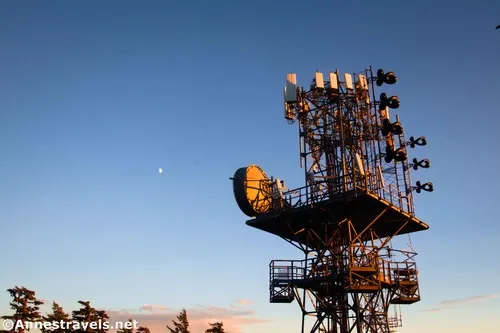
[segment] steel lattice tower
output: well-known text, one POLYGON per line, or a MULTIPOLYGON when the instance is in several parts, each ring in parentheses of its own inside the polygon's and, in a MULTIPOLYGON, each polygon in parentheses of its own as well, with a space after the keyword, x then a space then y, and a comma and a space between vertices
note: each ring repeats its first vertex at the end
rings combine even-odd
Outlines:
POLYGON ((291 123, 298 123, 299 131, 301 164, 305 171, 305 186, 291 190, 286 189, 280 179, 268 179, 264 172, 255 165, 237 170, 233 179, 235 198, 243 212, 254 218, 247 221, 248 225, 279 236, 302 251, 304 260, 273 260, 270 264, 270 303, 288 303, 297 300, 303 313, 302 332, 306 332, 306 317, 311 316, 316 320, 309 332, 390 332, 401 324, 401 318, 388 316, 390 305, 415 303, 420 300, 418 273, 415 261, 416 252, 393 249, 390 241, 396 236, 426 230, 430 227, 414 215, 413 192, 433 191, 433 183, 411 185, 410 170, 430 167, 428 159, 408 159, 408 149, 426 145, 425 137, 406 139, 398 116, 391 122, 389 110, 398 109, 400 104, 397 96, 376 95, 375 87, 396 83, 396 74, 378 69, 375 76, 371 68, 356 74, 344 74, 342 81, 338 72, 330 72, 327 81, 319 71, 307 89, 297 86, 295 74, 288 74, 284 92, 285 106, 285 118, 291 123))

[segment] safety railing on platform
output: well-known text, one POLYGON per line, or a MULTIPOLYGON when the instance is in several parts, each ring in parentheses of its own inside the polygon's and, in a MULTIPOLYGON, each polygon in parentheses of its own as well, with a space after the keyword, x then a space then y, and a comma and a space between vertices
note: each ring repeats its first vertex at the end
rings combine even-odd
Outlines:
POLYGON ((356 190, 371 193, 393 206, 406 212, 413 216, 413 205, 411 201, 411 197, 398 189, 395 185, 377 186, 373 186, 373 184, 367 187, 360 183, 359 186, 348 186, 345 191, 334 191, 330 195, 328 188, 332 186, 331 181, 325 180, 323 181, 318 181, 314 184, 311 184, 284 192, 283 197, 286 204, 282 206, 285 209, 292 209, 302 207, 329 200, 339 198, 344 194, 356 190), (321 190, 317 189, 321 186, 321 190))
POLYGON ((271 283, 288 282, 304 278, 305 269, 304 268, 304 260, 273 260, 270 264, 270 279, 271 283))
POLYGON ((317 183, 313 185, 309 185, 294 189, 283 193, 283 196, 287 204, 286 206, 290 209, 302 207, 308 205, 325 201, 336 198, 340 198, 341 194, 329 195, 326 190, 316 191, 315 188, 319 185, 329 186, 327 181, 323 181, 317 183))
POLYGON ((392 284, 391 263, 392 262, 383 259, 379 257, 377 261, 378 261, 378 265, 379 275, 378 277, 379 281, 385 285, 389 285, 392 284))
POLYGON ((390 303, 394 304, 411 304, 419 301, 420 299, 418 276, 418 272, 415 261, 405 261, 403 262, 395 262, 391 263, 391 270, 394 288, 394 293, 390 303))
POLYGON ((391 262, 391 269, 392 277, 394 282, 407 281, 412 281, 417 280, 418 271, 417 270, 416 263, 411 261, 406 261, 402 262, 391 262))

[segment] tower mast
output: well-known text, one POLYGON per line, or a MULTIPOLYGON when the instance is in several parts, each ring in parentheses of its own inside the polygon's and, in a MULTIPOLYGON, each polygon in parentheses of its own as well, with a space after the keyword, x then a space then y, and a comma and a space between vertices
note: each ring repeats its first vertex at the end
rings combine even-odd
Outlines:
POLYGON ((345 333, 350 332, 391 332, 402 323, 399 316, 389 317, 389 307, 418 302, 420 298, 415 252, 392 248, 391 241, 394 237, 428 229, 428 225, 415 216, 413 192, 433 192, 433 184, 417 181, 415 186, 411 185, 410 170, 426 169, 431 165, 427 159, 408 158, 409 149, 427 145, 425 137, 407 139, 398 115, 391 120, 390 112, 400 107, 398 96, 389 96, 384 92, 377 96, 374 88, 396 83, 397 79, 394 73, 378 69, 375 76, 371 68, 359 73, 340 75, 338 71, 330 72, 326 81, 322 73, 316 72, 310 85, 305 89, 297 85, 296 74, 288 74, 284 94, 285 119, 299 125, 300 156, 305 175, 305 186, 288 191, 281 180, 269 179, 261 169, 255 165, 237 170, 233 180, 234 193, 238 204, 244 213, 254 218, 245 222, 250 226, 279 236, 302 251, 304 256, 303 260, 273 260, 270 264, 270 303, 285 303, 298 302, 303 316, 301 332, 345 333), (310 326, 306 319, 310 317, 314 319, 310 326))

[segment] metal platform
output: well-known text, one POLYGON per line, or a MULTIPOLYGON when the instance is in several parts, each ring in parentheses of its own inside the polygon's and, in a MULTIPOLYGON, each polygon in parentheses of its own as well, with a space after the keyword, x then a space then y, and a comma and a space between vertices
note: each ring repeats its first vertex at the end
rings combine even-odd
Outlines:
POLYGON ((427 145, 425 136, 407 138, 400 117, 393 112, 401 106, 397 95, 392 96, 386 91, 376 91, 376 87, 395 84, 398 79, 394 72, 378 69, 375 73, 371 67, 362 72, 341 74, 337 70, 329 72, 325 78, 319 70, 305 88, 297 84, 296 73, 287 74, 284 96, 285 119, 291 124, 298 124, 300 166, 304 171, 305 185, 290 190, 280 178, 268 178, 260 167, 253 165, 238 169, 233 178, 233 189, 236 201, 243 213, 250 217, 246 225, 281 237, 304 254, 304 260, 272 260, 269 269, 270 303, 298 303, 302 316, 301 333, 336 332, 391 333, 403 323, 397 312, 400 306, 394 306, 394 318, 387 313, 392 304, 411 304, 421 300, 414 249, 402 250, 392 248, 392 239, 397 236, 426 230, 430 227, 415 216, 414 193, 433 192, 433 184, 422 180, 412 181, 410 171, 422 170, 430 168, 430 160, 409 157, 412 149, 427 145))
MULTIPOLYGON (((264 214, 246 222, 250 226, 273 234, 286 239, 295 241, 316 248, 310 239, 306 240, 307 234, 300 235, 302 230, 313 230, 320 239, 325 239, 342 226, 342 222, 346 219, 351 221, 357 230, 362 230, 372 223, 371 229, 381 238, 392 236, 396 234, 406 234, 429 229, 428 225, 415 217, 371 193, 353 191, 349 196, 345 195, 341 199, 325 201, 297 208, 264 214)), ((316 245, 320 247, 321 243, 316 245)))

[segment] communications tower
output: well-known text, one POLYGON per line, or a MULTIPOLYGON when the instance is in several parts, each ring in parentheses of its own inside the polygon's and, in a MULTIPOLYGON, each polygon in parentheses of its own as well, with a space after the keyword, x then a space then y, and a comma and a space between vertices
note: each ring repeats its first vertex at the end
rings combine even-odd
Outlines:
POLYGON ((291 123, 299 123, 299 132, 301 165, 305 171, 305 186, 289 190, 281 179, 269 178, 259 166, 253 165, 238 169, 232 179, 235 198, 240 209, 252 218, 245 223, 250 226, 277 235, 303 252, 304 260, 273 260, 270 264, 270 303, 290 303, 297 300, 302 313, 302 332, 346 333, 351 332, 391 332, 402 324, 400 315, 389 316, 389 308, 418 302, 420 298, 417 269, 414 250, 393 249, 391 240, 396 236, 426 230, 429 226, 416 217, 413 202, 413 193, 433 192, 433 183, 411 182, 410 171, 429 168, 430 160, 408 157, 410 149, 427 145, 425 137, 406 137, 399 116, 391 117, 390 112, 399 108, 399 99, 384 92, 375 93, 375 88, 394 84, 397 80, 395 73, 378 69, 375 74, 371 68, 359 73, 340 75, 338 71, 330 72, 326 81, 322 73, 316 72, 310 86, 304 88, 297 85, 295 74, 288 74, 284 94, 285 118, 291 123), (313 325, 306 330, 308 316, 313 318, 313 325))

